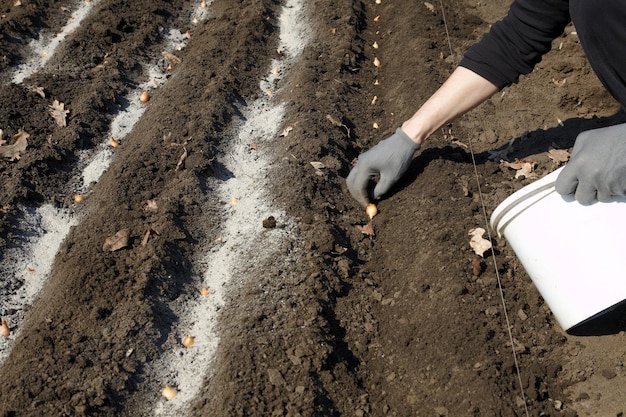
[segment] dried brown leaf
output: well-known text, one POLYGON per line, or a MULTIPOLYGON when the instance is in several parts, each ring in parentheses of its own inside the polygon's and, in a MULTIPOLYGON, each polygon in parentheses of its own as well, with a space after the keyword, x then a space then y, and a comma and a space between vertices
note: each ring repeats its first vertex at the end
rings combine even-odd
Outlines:
POLYGON ((174 65, 180 64, 182 61, 179 57, 166 51, 163 51, 161 54, 174 65))
POLYGON ((182 167, 184 167, 184 161, 186 160, 188 153, 185 147, 183 147, 183 152, 179 159, 175 169, 175 171, 177 171, 182 167))
POLYGON ((154 200, 147 200, 146 205, 146 209, 150 211, 157 211, 158 209, 158 205, 156 201, 154 200))
POLYGON ((49 111, 52 116, 58 125, 62 127, 66 127, 66 121, 67 115, 70 111, 65 109, 64 104, 55 99, 52 104, 48 106, 49 111))
POLYGON ((516 179, 522 177, 530 179, 538 177, 537 176, 537 175, 534 171, 534 163, 529 162, 525 162, 521 168, 516 171, 515 177, 516 179))
POLYGON ((358 225, 356 226, 359 231, 363 234, 372 238, 375 234, 372 220, 365 225, 364 226, 358 225))
POLYGON ((9 145, 2 145, 2 143, 6 143, 4 140, 0 141, 0 157, 8 159, 11 161, 15 161, 20 159, 21 153, 25 151, 28 146, 28 142, 27 139, 30 135, 26 132, 20 129, 17 134, 13 136, 14 143, 9 145))
POLYGON ((568 161, 570 157, 570 154, 567 150, 563 149, 550 149, 548 152, 548 157, 558 164, 564 163, 568 161))
POLYGON ((279 136, 281 137, 285 137, 289 135, 289 133, 293 130, 293 126, 287 126, 281 133, 279 136))
POLYGON ((106 238, 103 247, 103 251, 113 252, 119 250, 128 246, 129 244, 129 239, 130 233, 128 229, 122 229, 112 236, 106 238))
POLYGON ((470 230, 468 234, 471 236, 470 242, 470 246, 478 256, 483 257, 486 251, 492 248, 492 245, 490 241, 482 237, 485 232, 485 229, 478 227, 480 228, 475 228, 470 230))
POLYGON ((323 176, 324 174, 322 170, 323 169, 327 167, 321 162, 317 161, 311 161, 310 164, 314 167, 316 175, 323 176))

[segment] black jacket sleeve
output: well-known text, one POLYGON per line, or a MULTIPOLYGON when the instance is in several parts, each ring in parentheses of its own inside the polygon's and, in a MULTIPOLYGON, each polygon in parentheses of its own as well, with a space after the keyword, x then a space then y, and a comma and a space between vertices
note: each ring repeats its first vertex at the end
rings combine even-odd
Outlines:
POLYGON ((505 18, 495 23, 487 34, 476 44, 468 50, 459 64, 486 78, 500 89, 518 81, 520 75, 530 73, 536 64, 541 61, 541 57, 551 49, 551 42, 563 32, 565 27, 570 22, 569 5, 569 0, 515 0, 511 6, 509 12, 505 18))

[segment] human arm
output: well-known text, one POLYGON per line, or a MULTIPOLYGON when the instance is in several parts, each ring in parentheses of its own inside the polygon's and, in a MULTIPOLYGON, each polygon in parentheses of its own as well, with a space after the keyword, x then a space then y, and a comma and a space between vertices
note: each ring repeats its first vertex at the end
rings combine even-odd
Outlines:
POLYGON ((357 163, 350 173, 347 179, 348 188, 353 197, 364 207, 369 203, 368 186, 371 178, 376 175, 381 176, 374 190, 373 195, 374 199, 378 199, 387 192, 402 176, 408 168, 414 154, 420 147, 423 141, 443 125, 480 104, 492 95, 498 90, 495 85, 473 72, 463 67, 458 67, 448 79, 420 108, 410 119, 404 122, 401 129, 397 129, 395 133, 358 157, 357 163))
POLYGON ((559 35, 569 21, 568 0, 516 0, 506 18, 495 24, 487 35, 466 53, 459 66, 448 79, 419 109, 411 118, 403 123, 401 129, 359 157, 347 180, 348 189, 354 198, 364 207, 369 201, 368 186, 371 178, 379 174, 380 179, 373 192, 373 199, 380 199, 404 174, 408 168, 415 152, 428 137, 443 125, 480 104, 500 89, 517 81, 520 75, 530 72, 534 66, 550 48, 553 38, 559 35), (414 142, 413 146, 407 139, 414 142))

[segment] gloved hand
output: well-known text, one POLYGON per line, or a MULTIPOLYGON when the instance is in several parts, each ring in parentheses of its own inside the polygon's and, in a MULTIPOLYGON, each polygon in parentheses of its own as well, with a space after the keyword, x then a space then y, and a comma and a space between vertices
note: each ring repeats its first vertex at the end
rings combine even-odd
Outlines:
POLYGON ((380 178, 374 189, 374 199, 378 199, 383 195, 399 180, 409 167, 415 152, 419 149, 420 145, 411 140, 399 127, 393 135, 381 141, 375 146, 359 156, 356 164, 347 177, 347 186, 352 196, 364 207, 368 204, 368 185, 372 176, 380 173, 380 178))
POLYGON ((564 195, 573 194, 578 202, 585 204, 591 203, 595 199, 605 201, 612 196, 626 196, 626 124, 586 131, 578 135, 569 162, 563 169, 557 178, 555 186, 557 192, 564 195))

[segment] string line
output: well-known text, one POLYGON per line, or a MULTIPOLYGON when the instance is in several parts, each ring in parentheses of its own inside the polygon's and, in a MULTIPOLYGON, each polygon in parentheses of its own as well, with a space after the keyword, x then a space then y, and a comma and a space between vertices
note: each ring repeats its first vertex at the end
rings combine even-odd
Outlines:
MULTIPOLYGON (((509 339, 511 345, 514 363, 520 388, 520 391, 524 406, 524 410, 527 417, 531 417, 527 406, 527 402, 521 376, 521 372, 513 337, 501 280, 496 259, 495 252, 491 249, 491 256, 493 263, 500 297, 504 314, 503 314, 509 339)), ((489 241, 493 241, 488 219, 487 211, 480 183, 480 179, 472 143, 472 137, 468 136, 469 149, 472 161, 472 163, 482 210, 482 212, 489 241)), ((452 48, 451 40, 444 8, 443 0, 439 0, 442 13, 442 19, 444 24, 450 55, 454 59, 455 67, 458 63, 454 55, 452 48)), ((485 130, 484 119, 482 119, 483 131, 485 130)))

